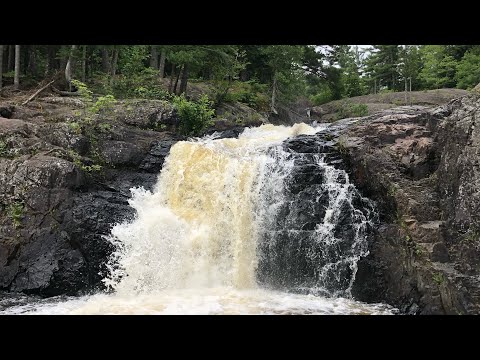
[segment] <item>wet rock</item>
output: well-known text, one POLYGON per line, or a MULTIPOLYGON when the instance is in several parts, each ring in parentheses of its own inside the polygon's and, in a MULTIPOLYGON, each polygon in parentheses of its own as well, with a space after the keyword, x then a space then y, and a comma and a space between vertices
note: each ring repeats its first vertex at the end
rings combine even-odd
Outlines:
MULTIPOLYGON (((53 99, 47 99, 40 104, 33 102, 27 107, 18 107, 14 115, 23 115, 22 119, 1 119, 0 124, 0 138, 5 140, 6 150, 0 157, 0 290, 48 296, 71 294, 103 288, 101 280, 105 274, 105 263, 113 249, 107 238, 113 225, 136 215, 128 203, 131 188, 141 186, 151 190, 156 182, 157 175, 171 146, 180 138, 169 133, 140 129, 123 124, 114 114, 102 120, 107 130, 95 133, 94 138, 79 134, 70 126, 72 109, 53 99), (103 161, 101 171, 90 171, 83 165, 94 165, 99 159, 103 161)), ((148 105, 145 114, 157 107, 156 103, 148 105)))
POLYGON ((149 153, 143 158, 142 162, 139 167, 141 169, 148 172, 153 173, 159 173, 159 172, 163 165, 164 161, 167 156, 169 152, 171 147, 177 142, 175 141, 154 141, 151 146, 149 153))

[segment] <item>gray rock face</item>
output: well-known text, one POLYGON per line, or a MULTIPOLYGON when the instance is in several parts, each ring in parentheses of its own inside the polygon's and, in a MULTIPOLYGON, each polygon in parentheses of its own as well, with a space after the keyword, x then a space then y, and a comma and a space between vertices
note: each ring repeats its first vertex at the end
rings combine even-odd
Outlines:
POLYGON ((397 306, 406 313, 441 314, 478 313, 480 309, 480 255, 479 251, 480 237, 478 230, 480 218, 480 174, 477 170, 480 149, 477 114, 480 110, 480 102, 477 96, 471 95, 453 101, 435 109, 416 107, 402 107, 364 118, 344 131, 343 138, 345 160, 350 164, 352 178, 363 193, 376 201, 382 222, 370 244, 370 255, 360 262, 354 292, 357 298, 367 301, 384 301, 397 306))
POLYGON ((0 139, 3 145, 0 162, 0 290, 48 296, 63 294, 74 294, 99 288, 105 271, 104 264, 112 249, 106 238, 114 224, 134 216, 133 210, 129 206, 130 188, 140 186, 151 189, 155 183, 157 175, 170 148, 179 138, 168 133, 145 130, 130 126, 126 122, 142 122, 144 114, 159 111, 156 102, 148 102, 143 110, 136 109, 124 123, 121 115, 101 120, 109 126, 109 131, 97 133, 94 139, 73 131, 68 122, 69 111, 62 102, 46 100, 42 105, 58 122, 43 121, 34 110, 28 107, 12 109, 13 114, 25 116, 23 120, 2 118, 0 122, 0 139), (92 150, 96 151, 96 156, 103 161, 100 173, 90 172, 82 165, 93 164, 94 160, 89 158, 92 150), (72 151, 77 153, 77 158, 72 158, 72 151))

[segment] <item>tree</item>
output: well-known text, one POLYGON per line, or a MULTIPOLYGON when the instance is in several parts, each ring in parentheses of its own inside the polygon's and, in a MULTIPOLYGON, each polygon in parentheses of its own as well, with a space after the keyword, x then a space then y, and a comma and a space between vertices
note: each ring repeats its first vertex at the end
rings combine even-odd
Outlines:
POLYGON ((86 71, 87 53, 87 45, 83 45, 82 50, 82 55, 81 78, 82 82, 85 82, 86 80, 86 71))
POLYGON ((472 48, 466 52, 461 60, 457 65, 455 78, 457 82, 456 87, 464 89, 472 88, 477 85, 480 81, 480 46, 475 46, 477 47, 472 48))
POLYGON ((65 79, 69 87, 69 91, 72 91, 71 87, 72 83, 71 84, 72 76, 72 70, 74 67, 74 54, 76 49, 76 45, 72 45, 71 48, 67 62, 65 69, 65 79))
POLYGON ((399 56, 399 45, 374 45, 370 56, 366 61, 366 72, 371 82, 376 81, 391 90, 400 90, 401 88, 400 75, 398 70, 399 56))
POLYGON ((14 89, 18 90, 19 86, 20 66, 20 54, 21 56, 20 49, 20 45, 15 45, 15 66, 14 85, 14 89))
POLYGON ((280 45, 263 46, 262 51, 267 59, 266 63, 270 67, 272 76, 271 81, 271 112, 277 113, 276 108, 277 94, 280 87, 283 93, 288 95, 288 88, 294 84, 298 78, 298 74, 294 71, 299 69, 302 61, 304 48, 302 46, 280 45))
POLYGON ((343 97, 350 97, 362 95, 363 91, 361 83, 359 68, 357 64, 355 52, 347 45, 340 45, 334 50, 337 52, 336 59, 337 57, 337 62, 340 67, 341 73, 340 80, 342 84, 339 86, 341 95, 343 97))
POLYGON ((456 75, 457 62, 453 55, 449 54, 446 46, 440 45, 426 45, 421 47, 421 57, 424 65, 420 73, 420 78, 424 83, 425 87, 432 89, 445 87, 450 88, 456 86, 455 73, 456 75))
POLYGON ((151 46, 150 63, 150 67, 154 69, 158 69, 158 53, 156 44, 151 46))
POLYGON ((160 54, 159 69, 159 76, 162 80, 164 78, 165 72, 166 51, 165 47, 164 46, 163 48, 162 46, 160 54))
POLYGON ((404 80, 406 79, 410 82, 411 78, 412 90, 418 90, 421 86, 421 82, 419 76, 423 65, 420 52, 419 47, 415 45, 404 45, 400 50, 400 55, 399 72, 404 80))

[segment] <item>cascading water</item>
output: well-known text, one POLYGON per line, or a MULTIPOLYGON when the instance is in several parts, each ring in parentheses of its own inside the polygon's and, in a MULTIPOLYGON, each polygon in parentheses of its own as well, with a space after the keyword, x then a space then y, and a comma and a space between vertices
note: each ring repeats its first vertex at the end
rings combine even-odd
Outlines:
POLYGON ((333 165, 336 160, 313 135, 323 129, 301 124, 290 127, 267 125, 246 130, 237 138, 216 139, 212 136, 194 140, 177 142, 172 148, 153 192, 133 188, 130 204, 138 212, 135 220, 114 226, 109 240, 117 247, 108 264, 110 274, 103 282, 115 292, 65 302, 60 305, 44 306, 39 312, 66 313, 390 313, 386 306, 362 304, 349 299, 358 259, 367 254, 366 230, 374 215, 372 204, 360 196, 344 171, 333 165), (329 299, 315 295, 334 297, 329 299))
POLYGON ((294 139, 272 149, 270 155, 274 160, 263 179, 264 185, 262 194, 261 227, 261 235, 258 239, 259 249, 259 277, 264 284, 274 288, 326 295, 351 297, 351 290, 357 269, 357 263, 360 258, 367 255, 367 230, 376 217, 373 203, 360 195, 354 185, 349 182, 348 174, 337 166, 341 161, 336 153, 332 153, 333 147, 319 137, 301 137, 294 139), (283 174, 283 176, 271 176, 271 174, 283 174), (264 213, 265 208, 270 210, 264 213))

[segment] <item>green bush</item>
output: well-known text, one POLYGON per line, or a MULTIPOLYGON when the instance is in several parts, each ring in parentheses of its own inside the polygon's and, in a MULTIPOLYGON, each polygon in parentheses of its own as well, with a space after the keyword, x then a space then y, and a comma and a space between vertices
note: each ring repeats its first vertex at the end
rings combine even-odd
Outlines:
POLYGON ((337 120, 346 118, 355 117, 360 117, 368 115, 368 105, 364 104, 351 103, 347 101, 343 101, 341 105, 337 112, 337 120))
POLYGON ((322 91, 323 92, 318 93, 315 95, 311 96, 311 100, 315 106, 323 105, 324 104, 329 102, 333 100, 333 94, 330 89, 327 88, 322 91))
POLYGON ((183 134, 189 136, 196 136, 201 135, 204 130, 209 126, 213 124, 214 109, 212 108, 212 104, 206 95, 203 95, 197 102, 189 101, 182 95, 174 98, 173 103, 178 113, 180 120, 179 130, 183 134))
POLYGON ((112 111, 113 107, 116 102, 116 100, 114 96, 110 94, 109 95, 101 96, 88 108, 88 111, 93 115, 103 113, 107 113, 111 111, 112 111))
POLYGON ((229 103, 235 102, 237 101, 245 104, 248 106, 260 111, 268 110, 269 104, 268 86, 265 84, 260 84, 255 80, 251 80, 246 82, 236 81, 232 82, 228 86, 224 84, 220 87, 218 82, 210 95, 219 106, 222 102, 229 103))
POLYGON ((147 86, 149 87, 141 86, 138 87, 133 90, 135 97, 145 99, 152 99, 165 100, 170 99, 174 96, 164 89, 159 85, 154 84, 152 85, 147 86))

